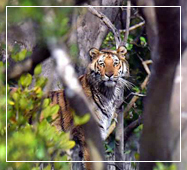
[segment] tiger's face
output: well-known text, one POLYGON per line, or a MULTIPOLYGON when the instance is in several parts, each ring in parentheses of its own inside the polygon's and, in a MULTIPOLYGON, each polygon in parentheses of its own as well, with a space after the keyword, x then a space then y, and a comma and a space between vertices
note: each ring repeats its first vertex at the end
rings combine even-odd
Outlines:
POLYGON ((128 76, 129 72, 129 69, 127 61, 125 59, 125 55, 127 52, 126 48, 122 46, 115 51, 109 50, 103 50, 99 51, 98 49, 94 48, 93 48, 89 51, 92 61, 89 66, 91 77, 100 83, 103 83, 105 86, 110 87, 114 87, 116 84, 118 80, 123 79, 128 76))

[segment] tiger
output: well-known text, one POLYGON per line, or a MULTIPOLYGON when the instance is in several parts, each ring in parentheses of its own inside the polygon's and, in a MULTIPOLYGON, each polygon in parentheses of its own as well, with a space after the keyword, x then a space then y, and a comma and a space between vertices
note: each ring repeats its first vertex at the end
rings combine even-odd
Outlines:
MULTIPOLYGON (((107 49, 99 50, 96 48, 92 48, 89 50, 89 54, 91 61, 88 65, 85 74, 79 77, 79 81, 81 85, 85 95, 92 104, 94 109, 95 118, 98 124, 100 131, 101 139, 105 140, 107 136, 109 128, 114 117, 115 117, 117 110, 123 102, 124 89, 129 87, 129 81, 126 80, 129 76, 129 65, 125 57, 127 50, 124 46, 120 46, 117 50, 105 50, 107 49)), ((70 131, 73 139, 77 143, 79 144, 82 149, 81 153, 83 161, 89 161, 90 159, 88 150, 86 146, 86 140, 84 136, 83 132, 80 126, 75 127, 73 123, 73 114, 72 112, 64 90, 59 90, 57 91, 51 91, 49 94, 52 104, 59 104, 60 108, 56 116, 57 116, 53 124, 57 129, 65 132, 70 131)), ((92 169, 90 163, 85 163, 85 169, 90 170, 92 169)))

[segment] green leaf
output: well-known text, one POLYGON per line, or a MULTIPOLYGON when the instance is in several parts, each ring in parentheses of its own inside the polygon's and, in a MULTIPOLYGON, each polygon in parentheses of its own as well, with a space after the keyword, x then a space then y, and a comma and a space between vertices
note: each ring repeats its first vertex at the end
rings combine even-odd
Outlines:
POLYGON ((73 148, 75 145, 75 141, 70 141, 63 143, 61 146, 62 149, 67 150, 73 148))
POLYGON ((127 43, 126 44, 127 51, 128 49, 129 51, 133 48, 133 44, 127 43))
POLYGON ((14 94, 13 92, 12 98, 15 100, 13 101, 18 101, 20 96, 19 95, 16 91, 14 94))
POLYGON ((39 64, 35 67, 34 71, 34 75, 38 75, 41 74, 42 70, 42 68, 41 64, 39 64))
POLYGON ((145 37, 140 37, 140 40, 145 43, 146 43, 146 41, 145 37))
POLYGON ((88 113, 86 114, 85 115, 81 117, 76 115, 75 113, 74 116, 74 123, 77 127, 77 125, 82 125, 88 122, 90 118, 90 114, 88 113))
POLYGON ((27 105, 27 102, 25 98, 22 98, 19 100, 20 106, 21 109, 26 109, 27 105))
POLYGON ((46 118, 50 115, 51 109, 51 108, 52 107, 48 106, 43 110, 43 114, 44 118, 46 118))
POLYGON ((24 59, 25 59, 27 51, 28 50, 24 49, 20 52, 19 51, 19 56, 18 60, 21 61, 24 59))
POLYGON ((27 75, 22 75, 19 81, 20 81, 20 82, 23 87, 27 87, 31 84, 32 80, 32 76, 29 74, 25 74, 27 75))
POLYGON ((46 108, 48 105, 49 107, 50 101, 49 97, 48 99, 47 97, 45 100, 44 98, 43 104, 43 108, 46 108))
POLYGON ((48 80, 44 77, 39 76, 41 77, 37 78, 36 82, 36 86, 40 87, 44 87, 47 81, 48 80))
POLYGON ((50 112, 51 114, 55 114, 59 111, 60 107, 60 106, 56 104, 57 105, 52 106, 50 112))
POLYGON ((146 41, 145 37, 140 37, 140 41, 141 45, 146 46, 147 45, 147 41, 146 41))

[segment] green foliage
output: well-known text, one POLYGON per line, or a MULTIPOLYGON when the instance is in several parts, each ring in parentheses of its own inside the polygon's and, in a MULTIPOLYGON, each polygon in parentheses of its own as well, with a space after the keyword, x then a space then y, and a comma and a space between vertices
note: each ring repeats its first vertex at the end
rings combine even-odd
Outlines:
MULTIPOLYGON (((69 134, 64 132, 59 132, 56 128, 51 125, 52 119, 52 113, 54 114, 58 112, 59 106, 57 105, 50 106, 50 99, 43 99, 43 88, 45 87, 45 82, 43 86, 38 87, 36 83, 33 89, 29 89, 29 84, 31 83, 26 83, 23 78, 20 78, 18 88, 13 92, 8 98, 8 111, 7 116, 8 122, 8 137, 8 145, 7 150, 8 160, 24 161, 28 161, 51 160, 54 153, 56 157, 52 158, 56 161, 67 161, 67 155, 61 156, 60 154, 66 150, 70 149, 75 145, 74 141, 69 140, 69 134), (44 111, 46 107, 50 107, 50 113, 41 120, 39 122, 37 118, 38 113, 40 115, 44 111), (32 117, 32 124, 28 124, 31 119, 32 117), (42 101, 43 100, 43 105, 41 106, 42 101)), ((39 163, 22 163, 18 162, 14 163, 6 163, 6 121, 6 95, 5 79, 4 72, 5 68, 4 64, 0 62, 0 117, 0 139, 0 159, 1 169, 6 169, 23 170, 28 169, 35 170, 39 169, 39 163)), ((62 163, 54 163, 54 167, 60 170, 66 170, 70 169, 69 163, 62 163)), ((39 66, 35 70, 35 76, 36 82, 41 78, 39 66)), ((28 74, 23 76, 30 82, 32 76, 28 74)), ((51 165, 50 164, 44 167, 45 170, 50 169, 51 165)))
POLYGON ((167 165, 164 164, 160 162, 156 162, 156 166, 152 169, 155 170, 177 170, 177 168, 175 164, 167 165))
POLYGON ((17 54, 12 53, 11 58, 15 60, 17 63, 17 61, 21 61, 25 59, 25 57, 30 53, 25 49, 24 49, 20 51, 17 53, 15 52, 19 50, 19 48, 18 50, 16 45, 14 48, 14 52, 17 54))
POLYGON ((41 71, 41 67, 39 64, 34 70, 35 77, 36 81, 34 88, 28 89, 32 81, 32 77, 30 74, 22 75, 18 82, 18 86, 14 93, 13 91, 8 101, 9 104, 8 109, 8 145, 7 149, 8 153, 8 160, 18 161, 22 161, 51 160, 51 156, 55 153, 56 157, 55 160, 61 160, 60 154, 61 152, 72 148, 75 144, 75 142, 69 140, 69 134, 64 132, 57 131, 56 127, 52 126, 51 124, 53 120, 53 114, 57 114, 59 107, 58 105, 50 105, 50 99, 47 98, 43 99, 43 89, 47 81, 45 78, 40 75, 41 71), (30 120, 33 124, 29 124, 30 120), (41 120, 40 115, 43 115, 41 120))
POLYGON ((42 68, 41 64, 39 64, 35 67, 34 71, 34 75, 38 75, 41 74, 42 70, 42 68))
POLYGON ((144 37, 140 37, 140 42, 141 40, 140 44, 144 46, 148 45, 147 44, 146 38, 144 37))
POLYGON ((75 112, 73 112, 73 117, 75 126, 83 125, 83 124, 87 123, 90 119, 90 114, 88 113, 83 116, 81 116, 81 117, 75 114, 75 112))

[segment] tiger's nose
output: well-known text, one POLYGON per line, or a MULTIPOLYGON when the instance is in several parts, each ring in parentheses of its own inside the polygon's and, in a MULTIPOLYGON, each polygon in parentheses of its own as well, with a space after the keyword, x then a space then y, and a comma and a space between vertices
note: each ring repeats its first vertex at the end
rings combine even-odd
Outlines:
POLYGON ((109 78, 113 76, 113 72, 110 72, 106 73, 106 76, 109 78))

